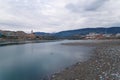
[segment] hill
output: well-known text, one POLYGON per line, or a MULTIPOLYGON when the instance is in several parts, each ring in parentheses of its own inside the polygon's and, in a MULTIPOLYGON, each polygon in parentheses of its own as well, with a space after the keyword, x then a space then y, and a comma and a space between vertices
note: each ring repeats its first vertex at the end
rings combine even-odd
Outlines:
POLYGON ((64 38, 71 37, 77 35, 85 35, 90 33, 94 33, 107 34, 115 34, 120 33, 120 27, 116 27, 104 28, 100 27, 102 28, 85 28, 81 29, 71 30, 63 31, 56 33, 53 34, 52 32, 52 34, 50 33, 36 32, 35 33, 35 34, 44 36, 46 35, 49 36, 47 35, 52 36, 53 36, 57 38, 64 38))

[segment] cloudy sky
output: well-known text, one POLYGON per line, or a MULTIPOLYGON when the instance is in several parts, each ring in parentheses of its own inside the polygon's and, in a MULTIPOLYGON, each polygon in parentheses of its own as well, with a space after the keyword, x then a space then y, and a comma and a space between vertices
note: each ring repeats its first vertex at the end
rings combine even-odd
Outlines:
POLYGON ((104 27, 119 26, 120 24, 120 0, 0 0, 0 29, 9 30, 22 30, 28 32, 32 30, 36 31, 47 32, 56 32, 66 30, 78 29, 82 28, 95 27, 104 27))

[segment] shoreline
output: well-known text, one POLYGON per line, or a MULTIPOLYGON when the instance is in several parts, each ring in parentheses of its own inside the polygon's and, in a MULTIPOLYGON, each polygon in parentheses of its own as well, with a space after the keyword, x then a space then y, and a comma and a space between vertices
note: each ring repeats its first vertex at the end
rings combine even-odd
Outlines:
POLYGON ((14 45, 27 44, 30 43, 38 43, 51 42, 55 42, 57 40, 33 40, 29 41, 6 41, 0 42, 0 48, 1 46, 14 45))
POLYGON ((79 42, 71 43, 66 43, 61 45, 76 46, 92 46, 97 47, 94 50, 93 55, 90 59, 84 62, 79 62, 77 63, 73 66, 69 67, 65 69, 59 73, 56 73, 52 75, 51 80, 120 80, 120 41, 118 40, 119 41, 113 40, 109 41, 105 41, 96 43, 92 42, 94 43, 77 43, 79 42))
MULTIPOLYGON (((7 40, 9 41, 0 41, 0 48, 1 46, 14 45, 24 44, 33 43, 37 43, 50 42, 61 41, 63 40, 9 40, 11 41, 7 40)), ((66 44, 62 43, 62 45, 67 45, 78 46, 82 45, 83 46, 91 46, 91 42, 89 43, 83 42, 85 43, 64 43, 66 44)), ((106 42, 111 41, 115 41, 119 42, 119 40, 117 39, 113 40, 97 40, 100 41, 105 41, 106 42)), ((96 46, 95 42, 94 45, 92 44, 93 47, 95 45, 96 46)), ((87 40, 86 39, 86 41, 87 41, 87 40)))

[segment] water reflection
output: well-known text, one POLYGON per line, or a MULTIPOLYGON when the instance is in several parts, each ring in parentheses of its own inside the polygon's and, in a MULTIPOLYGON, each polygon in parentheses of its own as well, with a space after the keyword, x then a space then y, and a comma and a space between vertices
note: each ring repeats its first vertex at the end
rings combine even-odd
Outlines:
POLYGON ((88 59, 89 55, 91 55, 87 53, 91 50, 91 48, 85 47, 67 46, 61 45, 59 44, 64 42, 65 43, 70 41, 61 41, 59 42, 40 43, 33 43, 29 44, 19 45, 8 46, 0 47, 0 80, 41 80, 42 78, 46 78, 46 77, 54 72, 58 71, 75 63, 79 61, 83 61, 87 59, 88 59))

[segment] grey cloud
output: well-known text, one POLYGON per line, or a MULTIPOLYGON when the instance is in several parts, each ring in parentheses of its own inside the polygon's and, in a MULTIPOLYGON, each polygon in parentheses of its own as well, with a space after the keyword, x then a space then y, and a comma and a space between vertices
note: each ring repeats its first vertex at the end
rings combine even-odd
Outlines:
POLYGON ((27 31, 27 32, 33 29, 34 29, 33 25, 26 24, 17 22, 5 21, 7 22, 0 22, 0 29, 9 30, 18 31, 22 30, 20 31, 27 31))
POLYGON ((22 23, 14 22, 9 21, 11 22, 5 21, 7 22, 0 22, 0 28, 2 25, 3 28, 8 27, 12 29, 14 28, 18 29, 23 28, 21 29, 25 28, 29 28, 33 26, 31 25, 22 23))
POLYGON ((3 26, 10 26, 15 27, 19 26, 19 27, 24 25, 16 23, 8 22, 0 22, 0 25, 3 26))
POLYGON ((108 1, 110 0, 97 0, 91 4, 87 6, 85 10, 88 11, 94 11, 101 7, 103 5, 108 1))
POLYGON ((31 1, 27 0, 5 0, 7 4, 9 4, 10 9, 9 7, 9 13, 12 14, 16 14, 14 15, 19 14, 20 16, 22 15, 25 16, 23 15, 27 13, 34 14, 36 15, 42 8, 43 3, 41 2, 40 1, 40 0, 35 1, 37 0, 29 0, 31 1))
POLYGON ((66 5, 66 8, 72 12, 81 12, 81 7, 77 4, 68 3, 70 4, 66 5))
POLYGON ((106 26, 119 25, 120 17, 119 19, 120 13, 120 0, 115 0, 117 1, 111 0, 5 0, 0 0, 0 29, 11 29, 18 30, 29 31, 32 29, 36 31, 40 31, 53 32, 65 30, 74 29, 84 28, 89 27, 106 26), (28 1, 27 4, 23 1, 28 1), (38 3, 37 1, 38 1, 40 2, 38 3), (110 13, 111 11, 111 15, 110 13))
POLYGON ((83 3, 81 7, 81 3, 79 2, 75 4, 69 3, 70 4, 66 5, 66 8, 73 12, 78 12, 79 13, 85 11, 95 11, 105 4, 107 1, 110 1, 108 0, 96 0, 92 2, 90 0, 88 4, 85 3, 83 7, 83 3))
POLYGON ((69 3, 71 4, 66 5, 66 8, 72 12, 80 12, 80 10, 81 10, 79 6, 76 6, 75 4, 69 3))

